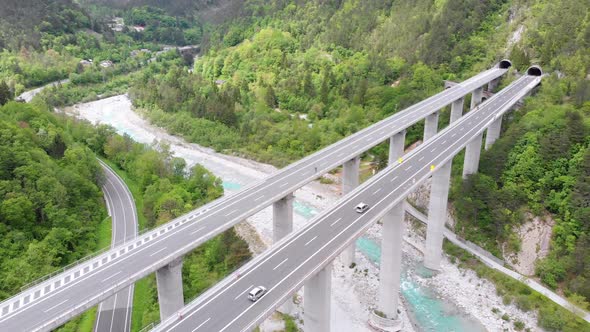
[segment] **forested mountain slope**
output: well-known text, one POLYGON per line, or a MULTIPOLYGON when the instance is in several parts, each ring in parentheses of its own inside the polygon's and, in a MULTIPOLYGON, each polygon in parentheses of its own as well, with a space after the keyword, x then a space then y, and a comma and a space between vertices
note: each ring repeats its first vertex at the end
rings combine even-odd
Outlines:
POLYGON ((76 142, 52 116, 28 106, 13 103, 0 108, 0 239, 0 281, 0 298, 4 299, 15 292, 26 283, 51 272, 96 250, 97 242, 96 231, 98 224, 106 215, 99 186, 102 179, 101 169, 90 149, 76 142))
MULTIPOLYGON (((173 65, 152 65, 134 82, 130 93, 135 103, 155 122, 200 144, 243 154, 279 165, 284 165, 402 109, 442 88, 441 79, 463 79, 492 65, 503 57, 511 58, 520 72, 533 63, 539 64, 549 73, 536 97, 529 100, 525 108, 506 118, 503 137, 491 150, 482 155, 481 172, 464 183, 454 180, 453 195, 459 233, 501 256, 502 251, 518 250, 520 244, 514 230, 525 221, 527 215, 550 215, 556 221, 549 257, 538 264, 537 274, 548 286, 561 288, 567 295, 590 300, 589 230, 590 226, 589 175, 590 86, 588 80, 590 60, 590 1, 565 0, 559 1, 530 0, 400 1, 251 1, 244 2, 242 15, 220 26, 210 27, 207 33, 207 52, 196 62, 193 74, 173 65)), ((370 151, 378 168, 386 163, 386 145, 370 151)), ((409 131, 408 144, 420 138, 422 129, 420 123, 409 131)))

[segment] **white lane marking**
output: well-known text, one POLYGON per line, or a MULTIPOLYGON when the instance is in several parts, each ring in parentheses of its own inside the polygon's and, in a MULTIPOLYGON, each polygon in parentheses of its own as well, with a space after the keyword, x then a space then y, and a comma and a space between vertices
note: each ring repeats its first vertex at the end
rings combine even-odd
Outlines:
POLYGON ((374 191, 372 195, 375 195, 383 189, 381 188, 377 189, 375 192, 374 191))
POLYGON ((131 312, 131 300, 133 296, 133 285, 130 285, 129 288, 127 305, 125 319, 125 325, 126 331, 130 331, 130 325, 129 316, 131 312))
POLYGON ((442 143, 442 145, 445 145, 447 141, 448 140, 444 140, 442 143))
POLYGON ((113 326, 116 310, 117 306, 117 302, 118 296, 119 293, 116 293, 115 296, 113 304, 113 308, 112 313, 111 322, 110 326, 109 331, 112 331, 113 330, 113 326))
POLYGON ((241 297, 247 292, 252 289, 252 287, 255 285, 250 285, 249 287, 244 290, 244 291, 234 298, 234 300, 236 300, 241 297))
POLYGON ((345 153, 343 152, 339 154, 338 153, 338 157, 342 157, 345 153))
POLYGON ((150 253, 150 257, 152 257, 157 254, 161 252, 162 251, 167 249, 167 247, 163 247, 165 248, 162 248, 156 251, 151 254, 150 253))
POLYGON ((432 153, 436 151, 436 147, 434 147, 430 152, 432 153))
POLYGON ((456 136, 456 133, 452 133, 454 134, 450 137, 453 138, 456 136))
POLYGON ((46 313, 52 310, 53 309, 54 309, 68 301, 68 299, 65 300, 43 311, 46 313))
POLYGON ((396 176, 394 177, 389 181, 391 182, 395 181, 399 176, 396 176))
POLYGON ((273 272, 275 270, 285 263, 288 259, 289 258, 285 258, 283 261, 273 268, 273 272))
POLYGON ((330 226, 333 226, 341 220, 343 218, 338 218, 337 220, 333 222, 330 226))
POLYGON ((426 156, 422 156, 418 161, 422 161, 425 157, 426 156))
POLYGON ((204 322, 199 325, 194 329, 191 331, 193 332, 197 330, 210 320, 212 318, 208 318, 208 319, 204 321, 204 322))
POLYGON ((206 228, 207 227, 200 227, 200 228, 190 233, 191 235, 196 233, 206 228))
POLYGON ((306 242, 304 246, 306 246, 317 238, 319 236, 316 236, 312 238, 312 239, 307 242, 306 242))
POLYGON ((223 216, 226 217, 227 217, 233 214, 239 210, 237 209, 235 209, 233 210, 228 213, 223 216))
POLYGON ((290 183, 287 182, 282 184, 278 187, 281 188, 282 188, 288 185, 290 183))
POLYGON ((263 198, 264 198, 264 195, 263 195, 259 197, 254 200, 254 201, 258 201, 263 198))
POLYGON ((413 166, 411 165, 410 165, 404 170, 407 171, 411 170, 413 166))
POLYGON ((121 273, 121 271, 119 271, 115 273, 105 279, 102 280, 102 282, 104 282, 112 278, 121 273))
POLYGON ((99 304, 98 311, 96 318, 96 324, 95 331, 97 331, 99 324, 100 318, 102 311, 102 309, 104 301, 99 304))

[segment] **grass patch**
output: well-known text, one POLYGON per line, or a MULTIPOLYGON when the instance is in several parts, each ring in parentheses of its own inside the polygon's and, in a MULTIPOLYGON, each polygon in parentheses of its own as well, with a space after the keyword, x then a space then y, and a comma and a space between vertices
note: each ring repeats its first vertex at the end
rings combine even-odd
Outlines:
POLYGON ((533 310, 538 310, 538 325, 548 331, 560 331, 569 332, 590 331, 590 324, 568 310, 556 304, 543 295, 534 290, 525 284, 509 277, 502 273, 483 264, 472 255, 465 250, 457 246, 445 239, 443 245, 444 251, 449 255, 455 257, 459 260, 459 267, 464 268, 468 268, 475 271, 478 277, 486 279, 494 284, 498 295, 502 296, 505 303, 509 304, 513 302, 524 311, 533 310))
POLYGON ((103 248, 105 248, 111 245, 112 237, 112 219, 110 216, 106 218, 99 224, 98 228, 98 232, 97 249, 99 250, 103 248))
POLYGON ((77 332, 89 332, 93 331, 94 323, 96 318, 97 310, 97 306, 95 306, 83 314, 81 315, 80 320, 78 327, 77 332))
POLYGON ((157 296, 155 274, 151 274, 135 283, 132 313, 131 331, 136 332, 148 325, 159 321, 159 310, 157 296))

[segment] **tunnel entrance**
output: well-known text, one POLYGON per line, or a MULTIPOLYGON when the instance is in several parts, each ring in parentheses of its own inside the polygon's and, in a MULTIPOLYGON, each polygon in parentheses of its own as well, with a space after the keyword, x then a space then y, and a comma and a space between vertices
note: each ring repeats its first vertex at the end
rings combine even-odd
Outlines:
POLYGON ((527 71, 527 75, 534 76, 542 76, 543 73, 541 68, 538 66, 534 65, 534 66, 529 67, 527 71))
POLYGON ((499 62, 499 68, 503 69, 507 69, 511 67, 512 65, 511 61, 507 59, 504 59, 499 62))

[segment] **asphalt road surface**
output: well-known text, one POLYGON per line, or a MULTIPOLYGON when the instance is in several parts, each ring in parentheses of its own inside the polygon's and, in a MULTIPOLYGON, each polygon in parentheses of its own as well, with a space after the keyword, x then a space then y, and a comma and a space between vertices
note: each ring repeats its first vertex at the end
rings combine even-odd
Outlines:
MULTIPOLYGON (((112 248, 134 238, 137 234, 138 222, 135 203, 129 190, 121 178, 107 165, 101 162, 105 176, 105 182, 102 188, 112 220, 112 248)), ((133 302, 133 285, 132 284, 99 304, 94 330, 95 332, 123 332, 130 331, 131 323, 131 313, 133 302)))

